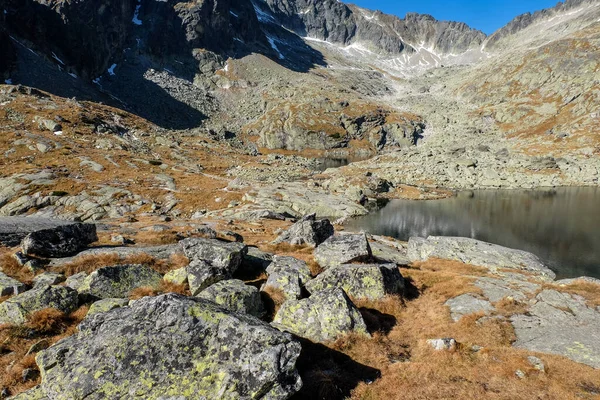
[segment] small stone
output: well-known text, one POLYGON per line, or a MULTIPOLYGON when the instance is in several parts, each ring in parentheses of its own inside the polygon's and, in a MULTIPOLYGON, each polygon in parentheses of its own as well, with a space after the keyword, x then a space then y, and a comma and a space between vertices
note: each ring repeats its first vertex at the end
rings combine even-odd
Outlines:
POLYGON ((44 272, 33 279, 34 288, 36 287, 52 285, 56 285, 65 281, 65 275, 53 272, 44 272))
POLYGON ((541 372, 545 372, 545 365, 543 361, 539 358, 534 356, 528 356, 527 358, 528 362, 532 365, 533 368, 541 372))
POLYGON ((446 351, 455 351, 457 348, 457 343, 455 339, 451 338, 442 338, 440 339, 431 339, 427 340, 427 342, 434 350, 439 351, 445 350, 446 351))
POLYGON ((519 369, 515 371, 515 375, 520 379, 524 379, 526 378, 526 374, 521 370, 519 369))
POLYGON ((90 316, 95 314, 107 312, 117 308, 124 307, 129 304, 129 300, 120 298, 106 298, 108 299, 103 299, 95 302, 91 305, 86 316, 90 316))

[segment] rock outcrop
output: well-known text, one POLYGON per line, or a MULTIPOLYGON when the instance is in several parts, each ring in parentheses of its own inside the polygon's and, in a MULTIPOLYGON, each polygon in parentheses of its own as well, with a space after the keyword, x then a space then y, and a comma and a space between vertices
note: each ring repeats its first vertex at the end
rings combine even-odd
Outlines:
POLYGON ((287 399, 301 387, 301 381, 295 366, 301 347, 287 334, 281 333, 253 317, 230 313, 206 300, 169 294, 140 300, 129 306, 90 316, 80 324, 78 333, 62 341, 39 354, 36 359, 42 374, 41 392, 48 398, 95 399, 139 397, 146 399, 185 398, 256 399, 287 399))
POLYGON ((257 288, 246 284, 240 280, 231 279, 219 282, 200 292, 197 297, 209 300, 235 313, 243 313, 255 316, 261 318, 265 313, 265 309, 259 292, 257 288))
MULTIPOLYGON (((0 244, 10 247, 16 246, 30 233, 42 230, 53 229, 61 226, 73 224, 71 221, 33 217, 0 217, 0 244)), ((0 195, 0 205, 4 201, 0 195)))
POLYGON ((368 262, 372 258, 372 254, 370 246, 365 234, 338 234, 329 238, 315 249, 314 254, 314 258, 321 267, 325 268, 353 262, 368 262))
POLYGON ((552 280, 556 277, 555 273, 548 268, 533 254, 523 251, 509 248, 468 238, 454 237, 440 237, 432 236, 426 239, 413 237, 409 239, 408 250, 408 256, 411 261, 423 261, 431 258, 435 258, 459 261, 465 263, 485 267, 493 271, 502 268, 521 270, 547 277, 552 280))
POLYGON ((272 325, 281 329, 316 342, 329 342, 351 332, 368 335, 367 328, 361 314, 342 289, 328 289, 314 294, 309 298, 297 301, 289 300, 282 305, 275 317, 272 325))
POLYGON ((350 296, 355 299, 365 299, 376 300, 381 299, 388 295, 402 295, 404 288, 404 280, 395 264, 346 264, 329 268, 314 279, 306 284, 306 289, 311 293, 315 293, 332 288, 341 288, 350 296))
POLYGON ((302 218, 281 234, 276 239, 275 243, 287 242, 296 245, 307 244, 313 246, 317 246, 334 234, 334 228, 328 219, 316 220, 316 214, 310 214, 302 218))
POLYGON ((83 249, 88 245, 98 240, 96 232, 96 226, 93 224, 78 224, 61 225, 55 228, 39 230, 33 232, 29 234, 22 240, 21 245, 24 254, 50 258, 65 257, 71 256, 83 249))
POLYGON ((78 296, 76 291, 68 287, 54 286, 42 286, 44 287, 35 288, 8 299, 0 304, 0 324, 13 324, 17 325, 26 322, 27 316, 32 313, 47 308, 54 308, 65 313, 69 313, 75 310, 78 305, 78 296))
POLYGON ((155 287, 162 281, 162 276, 154 270, 146 266, 134 264, 136 265, 123 265, 104 267, 97 270, 88 275, 83 282, 78 288, 78 292, 84 297, 94 299, 121 298, 127 298, 132 290, 137 288, 146 286, 155 287))

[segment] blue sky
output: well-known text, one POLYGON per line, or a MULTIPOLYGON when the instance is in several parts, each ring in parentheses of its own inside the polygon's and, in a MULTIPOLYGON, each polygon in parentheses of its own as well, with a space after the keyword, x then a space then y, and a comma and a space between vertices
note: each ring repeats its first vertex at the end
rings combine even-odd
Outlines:
POLYGON ((464 22, 474 28, 481 30, 487 34, 491 34, 518 15, 525 13, 555 6, 558 0, 343 0, 368 9, 377 9, 389 14, 393 14, 403 18, 407 12, 415 12, 429 14, 440 20, 447 20, 464 22))

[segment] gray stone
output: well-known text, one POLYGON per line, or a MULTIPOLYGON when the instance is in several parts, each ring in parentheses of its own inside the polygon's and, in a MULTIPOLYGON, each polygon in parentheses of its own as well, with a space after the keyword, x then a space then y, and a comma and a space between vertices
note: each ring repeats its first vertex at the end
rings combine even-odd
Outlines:
POLYGON ((374 237, 369 243, 374 258, 379 262, 394 263, 400 265, 407 265, 411 263, 407 255, 407 250, 399 243, 388 240, 381 237, 374 237))
POLYGON ((411 237, 408 246, 408 256, 411 261, 424 261, 430 258, 435 258, 458 261, 469 264, 485 267, 493 271, 502 268, 522 270, 543 276, 551 279, 555 279, 555 273, 544 265, 537 256, 527 252, 508 248, 468 238, 456 237, 440 237, 432 236, 426 239, 411 237))
POLYGON ((54 286, 42 286, 44 287, 35 288, 8 299, 0 304, 0 324, 23 324, 29 314, 47 308, 55 308, 65 313, 69 313, 75 310, 78 305, 78 296, 76 291, 68 287, 54 286))
POLYGON ((85 298, 97 299, 116 298, 127 298, 132 290, 137 288, 146 286, 155 287, 159 285, 162 280, 162 276, 156 271, 146 266, 140 265, 120 265, 103 267, 93 272, 87 276, 77 291, 85 298))
POLYGON ((247 252, 247 246, 241 243, 233 242, 223 242, 218 240, 199 238, 189 238, 180 242, 186 256, 192 261, 205 261, 216 267, 226 268, 232 275, 237 270, 247 252))
POLYGON ((33 278, 33 283, 34 287, 38 287, 46 285, 55 285, 64 282, 66 278, 63 274, 52 272, 45 272, 33 278))
POLYGON ((364 298, 374 300, 381 299, 388 295, 402 295, 404 288, 404 280, 398 268, 395 264, 348 264, 329 268, 314 279, 306 284, 306 288, 311 294, 332 288, 341 288, 351 297, 355 299, 364 298))
POLYGON ((277 237, 274 243, 280 243, 285 242, 297 245, 307 244, 313 246, 317 246, 334 234, 334 228, 328 219, 316 220, 316 214, 310 214, 301 219, 277 237))
POLYGON ((446 301, 445 303, 450 309, 452 319, 456 322, 466 315, 483 312, 483 313, 487 314, 495 310, 491 303, 486 300, 478 298, 470 294, 464 294, 446 301))
POLYGON ((232 278, 234 270, 229 268, 211 264, 202 260, 195 260, 190 263, 187 268, 187 278, 192 295, 197 295, 202 291, 212 285, 223 280, 227 280, 232 278))
POLYGON ((520 274, 514 274, 511 276, 505 276, 500 279, 483 277, 476 280, 474 285, 483 290, 484 296, 492 302, 496 302, 506 298, 511 298, 517 301, 525 301, 529 295, 533 294, 541 288, 541 285, 526 281, 522 275, 520 280, 514 276, 520 274))
POLYGON ((274 256, 272 262, 267 269, 268 279, 260 290, 264 290, 268 287, 272 287, 281 290, 285 295, 287 299, 300 299, 302 296, 302 289, 307 282, 311 279, 310 271, 306 263, 293 257, 278 256, 274 256))
POLYGON ((301 381, 295 366, 302 347, 287 334, 279 332, 254 317, 231 313, 206 300, 170 294, 154 297, 145 297, 128 306, 89 316, 79 326, 78 332, 39 354, 36 359, 42 375, 41 390, 48 398, 83 399, 97 400, 111 398, 127 398, 136 397, 153 400, 172 398, 238 399, 245 400, 260 398, 278 400, 288 398, 301 387, 301 381))
POLYGON ((217 304, 233 312, 249 314, 261 318, 265 313, 264 306, 259 292, 257 288, 253 286, 247 285, 241 280, 225 280, 210 286, 201 292, 197 297, 212 301, 217 304))
POLYGON ((65 282, 65 286, 67 286, 75 290, 79 290, 79 289, 84 282, 86 278, 89 275, 85 272, 81 272, 74 275, 68 277, 65 282))
POLYGON ((366 262, 371 260, 372 256, 371 249, 365 234, 338 234, 329 238, 315 249, 314 254, 314 258, 321 267, 326 268, 342 264, 354 262, 366 262))
POLYGON ((72 256, 91 243, 97 241, 96 226, 93 224, 78 224, 64 225, 49 229, 40 230, 30 233, 22 240, 21 245, 24 255, 35 255, 48 258, 72 256))
POLYGON ((0 217, 0 243, 8 247, 16 246, 30 233, 41 230, 49 229, 53 229, 57 227, 72 224, 72 221, 59 220, 46 218, 30 217, 0 217))
POLYGON ((600 368, 600 311, 588 306, 583 298, 573 295, 552 290, 545 290, 536 296, 535 304, 531 306, 526 315, 512 315, 511 320, 517 339, 513 344, 514 347, 527 349, 531 351, 561 355, 581 363, 589 365, 595 368, 600 368))
POLYGON ((128 306, 130 300, 119 298, 107 298, 105 299, 99 300, 93 303, 90 307, 86 316, 90 316, 98 313, 102 313, 110 311, 117 308, 128 306))
POLYGON ((26 285, 15 279, 10 277, 4 273, 0 272, 0 297, 5 296, 16 295, 26 291, 27 289, 26 285))
POLYGON ((274 319, 272 325, 280 329, 287 331, 316 342, 330 342, 346 334, 353 332, 368 335, 366 325, 360 313, 342 289, 328 289, 313 295, 309 298, 301 300, 288 300, 281 306, 274 319))
POLYGON ((457 343, 455 339, 451 338, 443 338, 439 339, 428 339, 427 342, 434 350, 439 351, 445 350, 446 351, 453 351, 457 349, 457 343))
POLYGON ((543 361, 539 358, 534 356, 527 356, 527 361, 531 364, 533 368, 541 372, 545 372, 545 365, 543 361))

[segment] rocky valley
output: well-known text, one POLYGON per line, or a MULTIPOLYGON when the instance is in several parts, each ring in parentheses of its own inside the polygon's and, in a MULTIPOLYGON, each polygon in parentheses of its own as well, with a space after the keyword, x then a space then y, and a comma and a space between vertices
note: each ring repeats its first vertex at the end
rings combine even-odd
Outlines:
POLYGON ((519 399, 594 399, 600 397, 600 302, 597 277, 559 278, 537 255, 468 238, 434 236, 402 240, 354 230, 347 222, 381 208, 392 199, 430 200, 450 197, 460 190, 599 187, 600 167, 600 1, 568 0, 553 8, 519 16, 490 36, 459 22, 438 21, 430 16, 411 13, 402 18, 333 0, 80 0, 0 0, 0 309, 0 399, 437 399, 460 398, 519 399))

